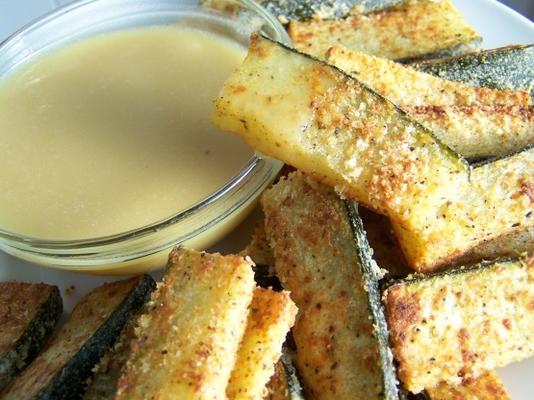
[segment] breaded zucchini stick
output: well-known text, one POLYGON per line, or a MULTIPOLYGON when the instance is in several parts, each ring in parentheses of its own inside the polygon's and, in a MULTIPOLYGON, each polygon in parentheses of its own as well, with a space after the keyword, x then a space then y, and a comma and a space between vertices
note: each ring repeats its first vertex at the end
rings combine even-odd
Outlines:
POLYGON ((339 46, 333 46, 327 53, 327 61, 352 75, 406 111, 415 119, 430 129, 439 138, 450 147, 467 158, 480 158, 501 156, 520 150, 529 145, 534 144, 534 112, 528 92, 499 90, 475 87, 456 82, 447 81, 425 73, 417 71, 389 60, 368 55, 339 46))
POLYGON ((256 288, 249 310, 246 330, 238 350, 237 357, 226 391, 228 399, 245 400, 261 400, 265 394, 265 387, 274 372, 275 363, 279 360, 282 352, 282 346, 289 330, 293 325, 297 311, 296 306, 290 298, 288 292, 276 292, 270 289, 256 288))
POLYGON ((472 169, 465 160, 432 136, 430 132, 408 117, 395 106, 339 70, 263 38, 256 37, 242 66, 230 77, 216 102, 215 120, 220 128, 240 134, 253 148, 290 164, 332 186, 340 193, 391 219, 393 228, 410 267, 418 271, 432 271, 455 262, 482 245, 512 237, 513 252, 521 252, 532 248, 531 239, 524 240, 534 225, 534 148, 472 169))
POLYGON ((439 56, 460 54, 475 47, 481 40, 477 32, 466 23, 461 14, 449 0, 434 1, 430 0, 405 1, 399 5, 367 14, 352 15, 344 19, 325 19, 317 18, 304 21, 291 21, 288 30, 295 47, 301 51, 323 59, 328 48, 335 44, 341 44, 352 49, 390 59, 403 60, 422 58, 434 58, 439 56))
POLYGON ((519 259, 502 260, 431 276, 417 276, 395 284, 387 289, 383 296, 394 354, 399 364, 398 373, 405 387, 416 394, 426 388, 431 388, 443 382, 449 385, 460 385, 464 379, 476 378, 485 372, 531 356, 534 352, 534 259, 529 256, 519 259))
POLYGON ((131 353, 124 372, 119 381, 116 399, 139 400, 150 398, 160 399, 225 399, 225 391, 235 360, 238 347, 245 330, 247 311, 255 287, 251 262, 241 257, 202 253, 183 248, 177 248, 170 254, 168 267, 162 282, 152 296, 150 310, 140 317, 131 353))
POLYGON ((370 263, 370 251, 360 223, 356 228, 352 223, 358 218, 355 210, 350 216, 347 207, 332 189, 296 171, 264 193, 262 201, 265 216, 266 232, 275 257, 275 269, 284 287, 290 291, 299 311, 292 333, 297 348, 295 361, 307 396, 311 399, 398 399, 395 374, 387 345, 387 329, 381 311, 377 282, 380 271, 370 263))

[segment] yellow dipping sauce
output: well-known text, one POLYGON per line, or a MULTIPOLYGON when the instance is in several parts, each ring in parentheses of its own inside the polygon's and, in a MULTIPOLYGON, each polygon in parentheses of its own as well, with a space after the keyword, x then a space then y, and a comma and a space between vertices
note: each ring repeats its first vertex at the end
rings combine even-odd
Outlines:
POLYGON ((218 189, 241 169, 253 154, 237 137, 219 132, 210 122, 212 103, 224 81, 244 58, 245 49, 227 39, 204 31, 181 27, 153 27, 107 34, 68 45, 16 70, 0 83, 0 227, 13 232, 39 238, 68 240, 100 237, 120 233, 153 223, 177 213, 218 189))

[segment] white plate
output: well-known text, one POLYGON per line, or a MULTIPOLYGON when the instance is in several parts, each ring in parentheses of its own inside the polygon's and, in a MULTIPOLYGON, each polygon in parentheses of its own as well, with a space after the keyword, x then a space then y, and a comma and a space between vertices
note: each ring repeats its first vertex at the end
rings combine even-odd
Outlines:
MULTIPOLYGON (((502 46, 514 43, 534 43, 534 24, 527 19, 494 0, 455 0, 454 2, 461 11, 468 22, 475 27, 484 38, 483 46, 487 48, 502 46)), ((0 251, 0 281, 9 280, 19 280, 51 283, 61 286, 66 310, 70 310, 75 303, 83 293, 109 279, 73 273, 63 272, 39 267, 16 259, 0 251), (76 289, 66 291, 71 285, 76 289)), ((53 9, 57 4, 69 2, 58 0, 20 0, 16 1, 8 0, 0 0, 0 41, 6 37, 12 32, 42 14, 53 9)), ((530 381, 534 367, 534 357, 499 370, 500 375, 514 400, 532 400, 534 396, 534 382, 530 381)), ((240 233, 232 235, 217 246, 217 250, 224 251, 231 251, 241 248, 251 231, 250 220, 245 225, 235 230, 240 233)))

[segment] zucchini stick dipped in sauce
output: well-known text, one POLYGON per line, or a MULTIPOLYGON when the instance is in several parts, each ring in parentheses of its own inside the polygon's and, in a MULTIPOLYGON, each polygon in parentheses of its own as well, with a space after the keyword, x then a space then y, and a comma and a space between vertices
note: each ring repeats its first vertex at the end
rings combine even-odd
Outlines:
MULTIPOLYGON (((534 225, 532 196, 534 161, 534 149, 528 150, 472 168, 458 155, 434 137, 429 131, 382 97, 338 69, 261 37, 254 37, 244 63, 227 81, 216 102, 215 121, 222 129, 237 133, 254 148, 289 164, 336 188, 338 192, 391 219, 394 229, 410 267, 418 271, 430 271, 453 263, 478 246, 507 237, 523 236, 534 225)), ((513 239, 515 252, 525 251, 531 242, 513 239)))
POLYGON ((534 303, 534 260, 529 255, 518 259, 506 259, 483 263, 471 268, 462 268, 449 272, 427 276, 415 276, 394 284, 385 290, 383 300, 386 307, 390 338, 398 365, 398 374, 405 387, 415 393, 440 384, 459 385, 466 379, 477 378, 487 371, 534 355, 534 314, 532 310, 534 303))
POLYGON ((461 83, 444 80, 383 58, 374 57, 339 46, 334 46, 327 51, 326 60, 350 74, 406 111, 416 120, 428 128, 447 145, 463 156, 472 159, 502 156, 521 150, 527 146, 534 144, 534 109, 528 92, 522 91, 500 90, 476 87, 461 83))
POLYGON ((262 202, 265 215, 266 233, 275 258, 275 269, 284 287, 291 291, 291 296, 300 309, 292 333, 297 347, 295 360, 306 394, 312 399, 344 399, 355 398, 378 399, 398 399, 399 395, 396 385, 396 377, 387 341, 387 329, 381 307, 378 289, 378 279, 381 273, 371 261, 370 253, 358 215, 352 204, 346 205, 332 189, 296 171, 280 181, 264 194, 262 202))
POLYGON ((149 398, 168 399, 226 399, 225 392, 235 361, 238 348, 246 326, 247 310, 252 299, 255 285, 250 261, 239 256, 202 253, 178 247, 170 254, 168 267, 162 282, 151 298, 151 306, 148 312, 140 317, 130 356, 119 382, 115 399, 142 400, 149 398))
POLYGON ((412 59, 431 58, 447 55, 460 54, 477 46, 481 39, 474 29, 467 25, 461 14, 449 0, 435 1, 427 0, 407 1, 395 6, 367 14, 351 15, 343 19, 325 19, 317 18, 306 21, 291 21, 288 30, 296 48, 300 51, 322 58, 330 47, 335 44, 341 44, 351 49, 391 59, 407 61, 412 59))

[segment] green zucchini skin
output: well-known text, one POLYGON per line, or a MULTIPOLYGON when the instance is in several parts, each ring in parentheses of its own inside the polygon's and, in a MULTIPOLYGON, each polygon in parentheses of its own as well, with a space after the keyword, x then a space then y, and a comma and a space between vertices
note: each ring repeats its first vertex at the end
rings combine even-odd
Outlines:
POLYGON ((529 92, 534 97, 534 44, 529 45, 516 45, 476 52, 459 56, 412 64, 415 69, 449 80, 462 82, 476 86, 499 89, 524 90, 529 92))
POLYGON ((62 369, 44 389, 37 395, 36 400, 47 400, 72 399, 81 395, 85 387, 85 383, 92 374, 92 369, 106 352, 115 342, 121 331, 129 319, 145 304, 155 287, 155 281, 149 276, 144 274, 126 297, 109 317, 80 349, 78 353, 68 361, 62 369))
POLYGON ((365 13, 380 10, 401 3, 406 0, 266 0, 261 3, 266 9, 279 18, 283 22, 294 20, 301 21, 309 19, 316 15, 320 15, 323 18, 341 18, 347 16, 356 7, 361 7, 361 11, 365 13))
POLYGON ((397 386, 397 378, 396 371, 394 366, 392 353, 389 347, 389 334, 383 305, 381 299, 380 281, 382 277, 380 274, 372 257, 372 250, 367 239, 362 220, 358 212, 358 204, 345 199, 345 204, 348 220, 353 233, 354 243, 364 279, 364 286, 366 290, 368 298, 368 304, 373 321, 379 351, 381 368, 383 376, 384 394, 384 399, 404 399, 404 394, 400 392, 397 386))
MULTIPOLYGON (((44 289, 48 292, 47 297, 42 303, 20 337, 16 341, 10 349, 4 353, 0 355, 0 390, 7 386, 20 370, 35 358, 53 331, 62 314, 63 308, 62 299, 59 290, 57 286, 49 286, 44 289)), ((20 301, 26 300, 21 298, 20 301)))

